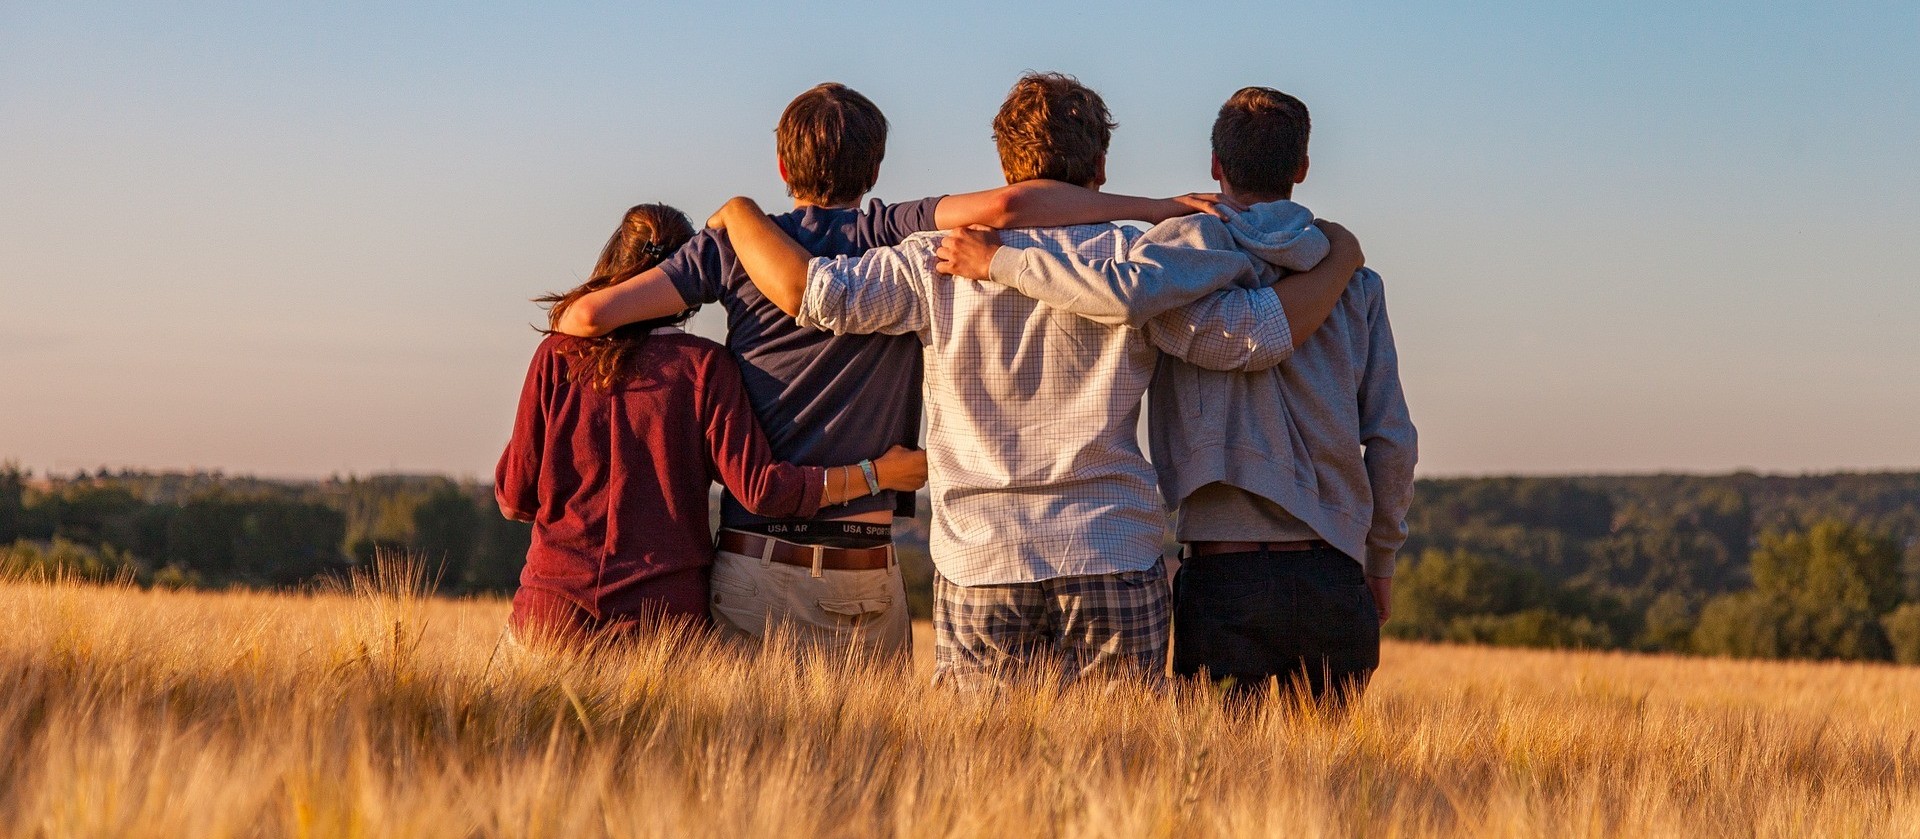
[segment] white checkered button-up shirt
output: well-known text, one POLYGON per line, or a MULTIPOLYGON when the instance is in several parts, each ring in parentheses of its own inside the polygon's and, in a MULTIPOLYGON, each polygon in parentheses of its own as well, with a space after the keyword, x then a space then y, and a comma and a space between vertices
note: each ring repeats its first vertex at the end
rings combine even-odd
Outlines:
MULTIPOLYGON (((812 260, 798 323, 838 333, 918 334, 925 344, 927 437, 933 517, 930 551, 941 574, 959 585, 986 585, 1146 569, 1159 557, 1166 523, 1153 469, 1135 439, 1142 396, 1149 385, 1158 353, 1143 331, 1121 324, 1099 324, 1047 306, 1002 285, 947 278, 934 270, 939 233, 925 233, 861 256, 812 260)), ((1220 344, 1247 352, 1290 341, 1284 317, 1262 322, 1250 312, 1276 310, 1270 289, 1224 291, 1186 307, 1197 321, 1173 323, 1173 332, 1216 334, 1251 328, 1262 334, 1220 344)), ((1098 261, 1126 252, 1141 231, 1108 224, 1001 232, 1010 247, 1037 247, 1098 261)), ((1232 281, 1233 271, 1222 271, 1214 290, 1232 281)))

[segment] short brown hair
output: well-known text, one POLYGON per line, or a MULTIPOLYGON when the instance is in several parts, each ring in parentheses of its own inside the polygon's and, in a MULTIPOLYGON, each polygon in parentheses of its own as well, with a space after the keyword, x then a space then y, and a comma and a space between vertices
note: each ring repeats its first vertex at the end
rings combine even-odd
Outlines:
POLYGON ((1105 155, 1115 126, 1100 95, 1070 76, 1058 73, 1029 73, 1017 80, 992 123, 993 135, 1008 183, 1039 179, 1050 179, 1078 185, 1090 185, 1098 175, 1101 158, 1105 155))
POLYGON ((786 169, 788 192, 792 197, 810 203, 833 205, 853 202, 872 189, 877 180, 889 126, 882 112, 866 97, 840 83, 821 83, 797 96, 782 113, 776 128, 777 152, 786 169))
POLYGON ((1298 98, 1270 88, 1250 86, 1240 89, 1221 107, 1211 134, 1212 152, 1219 162, 1223 179, 1235 189, 1259 195, 1290 196, 1296 175, 1306 160, 1310 126, 1309 110, 1298 98))

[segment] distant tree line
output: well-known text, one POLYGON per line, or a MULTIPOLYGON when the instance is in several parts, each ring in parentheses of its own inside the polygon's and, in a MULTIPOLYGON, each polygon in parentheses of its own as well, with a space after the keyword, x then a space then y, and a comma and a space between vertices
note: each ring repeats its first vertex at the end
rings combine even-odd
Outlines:
MULTIPOLYGON (((1757 475, 1432 479, 1419 481, 1387 632, 1405 638, 1525 646, 1625 649, 1755 657, 1920 661, 1920 472, 1789 477, 1757 475)), ((0 572, 52 570, 99 579, 123 577, 145 584, 179 586, 288 586, 365 564, 380 550, 409 551, 439 570, 442 592, 509 592, 525 557, 530 528, 499 517, 488 486, 433 476, 381 476, 306 482, 273 481, 208 473, 95 473, 36 480, 16 467, 0 467, 0 572)), ((923 617, 930 601, 931 568, 926 558, 927 504, 897 529, 912 607, 923 617)))
POLYGON ((0 569, 13 573, 58 572, 94 579, 126 578, 143 584, 175 586, 291 586, 368 563, 379 550, 405 551, 424 558, 440 575, 442 590, 456 592, 506 591, 514 585, 528 545, 531 528, 499 517, 489 487, 435 476, 383 476, 310 482, 288 482, 226 477, 215 473, 97 473, 37 481, 15 466, 0 467, 0 569))
POLYGON ((1704 476, 1446 479, 1419 482, 1388 631, 1398 637, 1524 646, 1614 648, 1748 657, 1920 661, 1920 474, 1844 474, 1796 477, 1738 475, 1704 476))

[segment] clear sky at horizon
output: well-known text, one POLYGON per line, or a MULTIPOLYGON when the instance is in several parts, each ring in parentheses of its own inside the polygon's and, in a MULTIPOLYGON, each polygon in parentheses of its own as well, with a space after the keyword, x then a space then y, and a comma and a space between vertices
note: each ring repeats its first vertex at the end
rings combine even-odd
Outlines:
MULTIPOLYGON (((770 130, 786 100, 815 82, 838 79, 873 97, 894 124, 877 196, 901 200, 999 183, 987 121, 1024 68, 1069 71, 1102 92, 1117 120, 1108 189, 1152 195, 1207 189, 1207 131, 1217 105, 1238 86, 1265 83, 1299 95, 1314 109, 1311 176, 1295 197, 1357 231, 1386 280, 1410 403, 1422 435, 1422 474, 1920 468, 1920 164, 1920 6, 1908 3, 1368 4, 1213 3, 1184 12, 1168 4, 861 4, 706 7, 684 4, 130 4, 5 2, 0 19, 0 456, 37 469, 204 468, 287 476, 405 470, 487 477, 505 437, 540 313, 526 298, 579 282, 625 206, 658 199, 701 219, 733 193, 782 204, 770 130)), ((698 330, 717 337, 722 319, 707 311, 698 330)))

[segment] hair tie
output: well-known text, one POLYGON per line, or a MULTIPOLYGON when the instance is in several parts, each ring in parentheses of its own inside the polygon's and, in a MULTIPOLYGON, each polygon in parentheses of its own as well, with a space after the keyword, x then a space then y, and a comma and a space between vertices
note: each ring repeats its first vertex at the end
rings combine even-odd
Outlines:
POLYGON ((666 252, 663 246, 656 242, 648 241, 640 247, 642 252, 648 259, 658 259, 664 257, 666 252))

